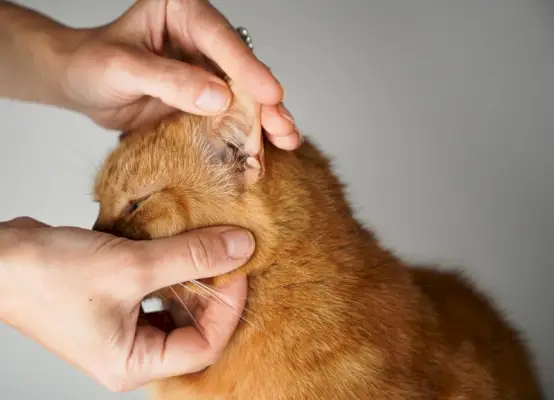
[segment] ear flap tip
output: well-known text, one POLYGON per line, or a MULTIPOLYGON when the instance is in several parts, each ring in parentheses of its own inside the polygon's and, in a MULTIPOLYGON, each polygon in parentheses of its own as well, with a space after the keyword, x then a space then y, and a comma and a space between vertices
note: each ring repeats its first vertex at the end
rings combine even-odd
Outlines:
POLYGON ((248 167, 254 169, 259 170, 263 169, 262 168, 261 160, 260 160, 256 157, 251 156, 246 159, 246 163, 248 167))
POLYGON ((241 161, 246 180, 248 186, 258 181, 264 173, 264 148, 263 129, 261 123, 261 104, 251 97, 247 92, 243 90, 233 81, 228 81, 229 85, 234 97, 230 106, 226 112, 219 116, 210 118, 209 121, 210 126, 209 131, 217 138, 232 145, 231 147, 238 148, 241 155, 245 156, 241 161))

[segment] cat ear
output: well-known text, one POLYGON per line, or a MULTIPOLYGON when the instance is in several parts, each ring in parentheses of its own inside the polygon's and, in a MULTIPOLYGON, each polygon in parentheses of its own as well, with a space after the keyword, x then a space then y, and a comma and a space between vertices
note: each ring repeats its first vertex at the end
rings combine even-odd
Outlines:
POLYGON ((220 161, 236 165, 244 175, 245 184, 247 187, 258 182, 264 173, 264 144, 261 123, 261 104, 254 100, 249 94, 242 90, 234 83, 229 80, 229 86, 233 95, 232 101, 226 112, 216 116, 206 118, 207 126, 207 132, 211 135, 215 145, 216 155, 220 161))

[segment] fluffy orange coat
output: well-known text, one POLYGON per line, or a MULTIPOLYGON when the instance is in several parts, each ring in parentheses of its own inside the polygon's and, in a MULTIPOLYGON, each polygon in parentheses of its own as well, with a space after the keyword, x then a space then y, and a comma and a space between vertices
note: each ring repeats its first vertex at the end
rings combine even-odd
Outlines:
MULTIPOLYGON (((356 220, 327 158, 308 140, 295 152, 280 151, 267 142, 254 141, 254 149, 248 147, 248 139, 260 134, 258 107, 236 89, 236 103, 221 119, 179 114, 157 125, 126 136, 106 160, 98 176, 95 193, 101 205, 96 228, 134 239, 158 238, 201 227, 224 224, 246 227, 256 236, 257 248, 253 258, 241 269, 210 282, 216 288, 234 274, 246 274, 250 283, 245 318, 255 324, 241 323, 220 360, 202 372, 152 383, 152 397, 158 400, 210 399, 251 400, 375 399, 384 400, 511 400, 540 400, 541 395, 530 356, 518 334, 494 306, 461 275, 422 267, 410 267, 379 243, 378 239, 356 220)), ((179 295, 186 294, 182 287, 174 287, 179 295)))

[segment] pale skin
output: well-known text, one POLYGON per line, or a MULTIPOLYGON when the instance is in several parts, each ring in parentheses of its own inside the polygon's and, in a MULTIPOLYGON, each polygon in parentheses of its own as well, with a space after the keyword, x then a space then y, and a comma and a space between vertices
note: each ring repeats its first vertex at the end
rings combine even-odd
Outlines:
MULTIPOLYGON (((236 328, 246 295, 246 279, 240 278, 223 288, 226 298, 238 313, 217 302, 206 304, 198 311, 197 326, 178 329, 167 335, 150 327, 137 327, 140 301, 151 292, 174 283, 224 274, 243 265, 253 253, 255 243, 249 233, 234 227, 217 227, 189 232, 172 238, 140 242, 75 227, 53 227, 31 218, 17 218, 0 224, 0 320, 33 339, 113 391, 132 390, 156 379, 195 372, 212 364, 224 348, 236 328)), ((85 114, 101 126, 118 131, 131 129, 155 121, 177 110, 203 115, 217 114, 227 107, 231 93, 224 82, 200 68, 156 55, 165 31, 171 41, 189 54, 198 52, 212 59, 236 82, 262 104, 262 122, 270 142, 286 151, 299 147, 301 138, 289 113, 282 104, 283 90, 268 68, 258 60, 236 34, 227 20, 206 0, 139 0, 117 20, 99 28, 73 29, 34 11, 0 0, 0 97, 61 107, 85 114)))

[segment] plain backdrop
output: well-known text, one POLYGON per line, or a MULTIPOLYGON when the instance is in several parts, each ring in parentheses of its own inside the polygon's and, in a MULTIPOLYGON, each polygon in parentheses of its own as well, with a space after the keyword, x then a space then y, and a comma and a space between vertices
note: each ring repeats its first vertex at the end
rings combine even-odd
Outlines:
MULTIPOLYGON (((251 31, 258 56, 271 67, 286 88, 286 102, 301 128, 334 157, 337 169, 350 188, 350 198, 360 217, 374 228, 386 244, 408 260, 438 262, 451 266, 463 266, 498 303, 527 336, 535 355, 549 399, 554 399, 554 177, 554 3, 547 0, 468 0, 460 1, 404 0, 215 0, 234 25, 244 25, 251 31)), ((0 143, 0 221, 25 214, 55 225, 92 226, 97 211, 89 196, 96 167, 115 142, 116 134, 97 127, 83 116, 42 106, 0 101, 1 134, 0 143)), ((7 327, 0 326, 0 391, 2 399, 143 399, 143 391, 113 395, 29 340, 7 327)), ((132 0, 27 0, 23 2, 74 26, 99 25, 114 19, 130 5, 132 0)))

